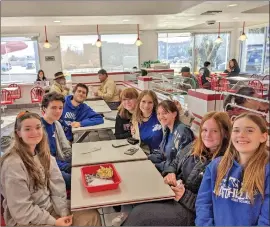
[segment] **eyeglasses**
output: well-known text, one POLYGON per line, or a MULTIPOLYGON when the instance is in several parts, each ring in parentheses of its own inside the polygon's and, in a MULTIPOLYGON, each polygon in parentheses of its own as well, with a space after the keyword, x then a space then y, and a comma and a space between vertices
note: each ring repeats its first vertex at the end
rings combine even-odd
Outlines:
POLYGON ((17 119, 21 118, 23 116, 27 113, 29 113, 29 111, 22 111, 20 112, 19 112, 16 118, 17 119))

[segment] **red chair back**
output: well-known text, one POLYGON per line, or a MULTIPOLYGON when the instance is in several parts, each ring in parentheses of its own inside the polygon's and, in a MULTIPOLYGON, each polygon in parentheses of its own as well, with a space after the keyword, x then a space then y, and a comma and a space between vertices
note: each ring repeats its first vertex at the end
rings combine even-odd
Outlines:
POLYGON ((13 99, 17 99, 21 98, 21 89, 19 85, 15 84, 11 84, 8 86, 9 88, 13 87, 18 89, 14 91, 10 91, 11 93, 11 95, 13 99))
POLYGON ((218 84, 219 80, 217 76, 212 76, 211 79, 211 90, 214 90, 219 91, 219 82, 218 84))
POLYGON ((11 96, 11 94, 8 90, 2 89, 1 92, 1 105, 13 104, 13 100, 11 96))
POLYGON ((261 81, 257 80, 251 80, 253 81, 249 81, 248 85, 253 88, 254 88, 255 91, 262 97, 263 97, 263 93, 264 89, 263 84, 262 85, 261 81))
POLYGON ((202 75, 200 73, 197 78, 198 78, 199 87, 202 88, 203 88, 202 79, 202 75))
POLYGON ((43 96, 45 93, 45 91, 40 87, 33 87, 30 92, 31 100, 32 103, 41 103, 43 96))

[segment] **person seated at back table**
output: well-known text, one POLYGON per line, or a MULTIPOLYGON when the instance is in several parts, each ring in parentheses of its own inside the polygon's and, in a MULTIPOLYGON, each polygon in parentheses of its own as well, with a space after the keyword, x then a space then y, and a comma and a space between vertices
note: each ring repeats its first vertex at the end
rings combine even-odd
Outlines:
POLYGON ((240 72, 240 68, 236 59, 231 59, 229 62, 227 69, 223 72, 226 73, 228 73, 228 77, 237 76, 238 76, 240 72))
POLYGON ((185 83, 179 85, 179 89, 181 89, 185 91, 188 91, 188 89, 194 89, 199 88, 198 82, 195 76, 190 73, 190 68, 188 67, 182 67, 181 72, 181 74, 184 79, 182 83, 185 83), (190 86, 186 85, 189 84, 190 86))
POLYGON ((46 78, 43 70, 39 70, 38 72, 36 81, 47 81, 47 78, 46 78))
POLYGON ((98 71, 98 73, 99 79, 101 83, 101 86, 99 87, 97 92, 94 92, 94 95, 100 97, 104 99, 104 100, 112 110, 117 110, 117 109, 120 104, 119 90, 116 88, 116 84, 115 83, 112 79, 108 78, 108 74, 107 74, 106 70, 102 69, 98 71))
POLYGON ((87 86, 85 84, 79 83, 74 87, 73 91, 73 95, 66 96, 65 100, 64 109, 61 117, 59 121, 60 121, 64 130, 66 136, 69 141, 73 141, 72 130, 72 128, 74 128, 90 126, 96 125, 104 123, 103 117, 99 114, 94 111, 86 104, 84 102, 86 99, 89 91, 87 86))
POLYGON ((210 78, 210 72, 209 68, 211 64, 209 61, 205 61, 207 62, 204 62, 204 67, 200 68, 200 70, 199 71, 202 76, 201 78, 202 82, 203 88, 210 89, 211 85, 208 79, 207 81, 207 78, 211 79, 210 78))
POLYGON ((58 166, 61 172, 65 182, 67 191, 71 189, 71 165, 72 151, 69 142, 66 137, 60 122, 58 122, 62 114, 65 101, 64 96, 60 94, 55 92, 51 92, 44 96, 41 104, 41 108, 43 117, 41 118, 46 132, 47 132, 50 150, 51 155, 55 158, 58 166))
POLYGON ((69 89, 66 85, 66 79, 64 74, 62 73, 64 72, 58 72, 53 76, 55 76, 54 81, 50 89, 50 92, 53 92, 54 91, 61 94, 65 96, 69 94, 69 89))

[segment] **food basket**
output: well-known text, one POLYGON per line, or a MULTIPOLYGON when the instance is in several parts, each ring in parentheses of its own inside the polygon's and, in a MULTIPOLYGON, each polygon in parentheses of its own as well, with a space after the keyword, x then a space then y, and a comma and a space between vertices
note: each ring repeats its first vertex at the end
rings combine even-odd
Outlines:
POLYGON ((117 189, 120 183, 121 183, 121 179, 113 164, 98 164, 100 165, 96 165, 86 166, 81 168, 81 172, 82 182, 87 191, 91 193, 95 192, 99 192, 101 191, 117 189), (113 171, 113 175, 112 179, 114 183, 101 185, 95 186, 88 185, 86 181, 85 175, 88 174, 96 174, 97 172, 101 167, 105 167, 106 168, 111 167, 113 171))

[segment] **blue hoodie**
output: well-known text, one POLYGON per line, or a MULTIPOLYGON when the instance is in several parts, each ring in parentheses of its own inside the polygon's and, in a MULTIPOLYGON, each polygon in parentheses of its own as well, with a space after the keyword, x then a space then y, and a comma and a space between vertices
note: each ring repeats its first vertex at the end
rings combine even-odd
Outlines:
POLYGON ((73 122, 80 122, 81 126, 81 127, 90 126, 96 125, 104 123, 103 117, 92 110, 87 104, 83 103, 80 104, 76 107, 72 105, 71 101, 74 95, 70 95, 65 97, 65 103, 62 115, 59 121, 62 125, 63 129, 68 140, 71 141, 72 139, 72 130, 70 124, 73 122))
POLYGON ((243 168, 238 162, 234 161, 228 175, 222 180, 219 196, 216 196, 213 191, 215 186, 217 171, 217 167, 221 159, 222 158, 217 158, 209 164, 205 172, 198 194, 196 202, 196 220, 195 222, 197 226, 264 226, 269 226, 269 197, 270 183, 269 162, 266 167, 265 178, 265 184, 264 201, 259 193, 254 196, 254 204, 251 204, 251 202, 245 193, 239 193, 242 182, 243 172, 243 168))

